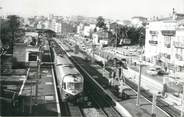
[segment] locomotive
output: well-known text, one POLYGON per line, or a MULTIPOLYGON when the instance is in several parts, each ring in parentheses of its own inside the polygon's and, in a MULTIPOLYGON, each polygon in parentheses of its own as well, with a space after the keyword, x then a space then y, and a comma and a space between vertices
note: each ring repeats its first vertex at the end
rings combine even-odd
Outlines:
POLYGON ((65 51, 61 49, 61 48, 55 41, 55 44, 53 48, 52 47, 52 52, 53 54, 55 71, 59 88, 60 93, 61 95, 62 101, 70 101, 76 99, 82 95, 83 91, 83 87, 84 81, 83 77, 68 57, 65 51))

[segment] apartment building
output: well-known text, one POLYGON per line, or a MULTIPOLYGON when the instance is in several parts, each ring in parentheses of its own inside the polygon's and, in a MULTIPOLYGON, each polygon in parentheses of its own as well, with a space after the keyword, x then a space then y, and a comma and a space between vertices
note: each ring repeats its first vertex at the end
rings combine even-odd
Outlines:
POLYGON ((184 71, 184 14, 179 14, 174 11, 173 10, 173 15, 169 17, 161 19, 158 19, 153 21, 149 21, 149 23, 146 27, 146 31, 145 50, 145 56, 146 60, 153 63, 162 65, 162 66, 172 70, 183 71, 184 71))

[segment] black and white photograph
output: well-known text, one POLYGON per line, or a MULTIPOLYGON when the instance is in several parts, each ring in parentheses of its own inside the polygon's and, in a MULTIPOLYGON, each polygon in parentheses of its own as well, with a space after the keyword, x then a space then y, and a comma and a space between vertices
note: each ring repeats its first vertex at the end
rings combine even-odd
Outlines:
POLYGON ((5 117, 97 117, 184 117, 184 0, 0 0, 0 116, 5 117))

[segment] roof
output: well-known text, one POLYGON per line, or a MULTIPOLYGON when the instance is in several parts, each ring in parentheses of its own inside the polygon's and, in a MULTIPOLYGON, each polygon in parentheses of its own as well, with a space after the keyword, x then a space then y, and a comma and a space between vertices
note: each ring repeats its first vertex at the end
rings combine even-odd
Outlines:
POLYGON ((140 16, 135 16, 130 19, 138 19, 143 20, 147 20, 147 18, 140 16))
POLYGON ((161 18, 159 20, 159 18, 154 21, 179 21, 184 19, 184 14, 178 13, 174 14, 172 16, 161 18))
POLYGON ((4 70, 2 68, 1 73, 1 75, 26 75, 27 74, 27 70, 25 69, 18 69, 4 70))

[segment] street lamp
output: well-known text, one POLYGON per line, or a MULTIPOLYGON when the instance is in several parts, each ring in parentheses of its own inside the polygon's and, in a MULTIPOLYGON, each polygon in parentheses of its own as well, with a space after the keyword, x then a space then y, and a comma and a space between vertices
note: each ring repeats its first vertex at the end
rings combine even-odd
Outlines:
POLYGON ((106 65, 105 60, 103 60, 103 78, 105 75, 105 67, 106 65))
POLYGON ((157 92, 153 94, 152 103, 152 117, 156 117, 156 112, 155 111, 156 105, 157 93, 157 92))
POLYGON ((138 82, 139 80, 138 84, 137 97, 137 101, 136 105, 139 106, 140 104, 140 90, 141 82, 141 78, 142 66, 140 61, 139 72, 139 78, 138 82))
POLYGON ((180 113, 181 116, 179 117, 184 117, 184 82, 180 82, 178 83, 182 83, 183 92, 181 102, 181 115, 180 113))
POLYGON ((184 84, 183 87, 183 92, 181 104, 181 117, 183 117, 184 115, 184 84))
POLYGON ((37 106, 38 102, 38 83, 40 82, 38 82, 40 78, 40 63, 41 63, 40 59, 37 60, 37 64, 38 70, 37 68, 37 73, 36 86, 36 103, 35 103, 37 106))
POLYGON ((95 57, 94 53, 95 55, 94 50, 95 52, 95 46, 96 45, 92 44, 92 58, 91 62, 94 63, 95 62, 95 58, 93 57, 95 57))
POLYGON ((143 51, 141 51, 140 58, 139 72, 139 77, 138 84, 137 97, 137 101, 136 105, 139 106, 140 104, 140 91, 141 81, 142 67, 142 55, 143 51))

